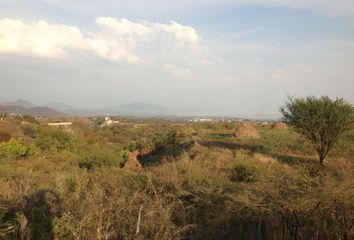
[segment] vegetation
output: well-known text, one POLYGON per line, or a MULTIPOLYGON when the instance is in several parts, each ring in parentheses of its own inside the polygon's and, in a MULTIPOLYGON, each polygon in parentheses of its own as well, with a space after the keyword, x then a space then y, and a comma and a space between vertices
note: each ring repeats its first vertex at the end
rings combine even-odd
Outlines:
POLYGON ((214 123, 202 124, 189 123, 176 125, 162 121, 128 122, 124 124, 101 128, 97 126, 94 119, 76 119, 72 127, 60 129, 37 122, 12 119, 6 119, 0 123, 0 132, 10 133, 11 138, 6 137, 0 144, 0 239, 8 240, 13 239, 84 239, 151 239, 168 240, 245 239, 318 240, 349 240, 354 238, 353 214, 354 208, 354 161, 354 128, 346 131, 328 155, 328 165, 316 164, 316 153, 303 136, 292 129, 274 129, 258 126, 259 138, 233 139, 233 124, 214 123), (121 168, 132 151, 138 151, 142 168, 132 169, 121 168))
POLYGON ((25 145, 20 141, 16 139, 12 138, 7 142, 0 143, 0 156, 3 158, 13 159, 17 160, 23 158, 33 155, 36 150, 33 146, 27 146, 25 145))
POLYGON ((305 136, 309 140, 310 140, 318 155, 321 165, 327 155, 342 134, 352 128, 354 124, 354 109, 351 104, 342 99, 331 100, 329 97, 314 98, 316 97, 308 97, 306 98, 290 99, 288 103, 280 109, 283 114, 283 120, 290 125, 299 133, 305 136))

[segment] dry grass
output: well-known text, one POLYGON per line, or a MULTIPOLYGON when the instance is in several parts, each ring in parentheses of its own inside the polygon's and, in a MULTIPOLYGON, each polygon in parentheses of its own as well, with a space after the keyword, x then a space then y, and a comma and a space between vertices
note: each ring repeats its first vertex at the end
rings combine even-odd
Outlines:
POLYGON ((239 138, 246 138, 253 139, 258 138, 260 137, 255 127, 253 124, 245 122, 240 122, 236 124, 234 133, 234 137, 239 138))
MULTIPOLYGON (((154 164, 145 164, 143 168, 120 169, 118 165, 103 165, 88 170, 79 166, 84 151, 89 158, 92 151, 110 152, 106 157, 117 154, 128 144, 140 137, 149 139, 154 133, 167 130, 169 126, 164 123, 135 128, 107 128, 100 132, 88 126, 74 126, 74 131, 70 138, 70 148, 57 152, 44 151, 30 157, 18 160, 0 159, 0 235, 7 221, 13 223, 14 228, 3 239, 20 239, 21 235, 26 239, 156 239, 160 240, 191 239, 296 239, 300 239, 313 239, 318 233, 319 239, 349 239, 354 237, 351 222, 354 198, 354 165, 351 153, 353 142, 352 135, 347 135, 334 151, 342 149, 343 153, 333 153, 322 167, 310 158, 309 146, 290 130, 271 130, 259 129, 260 139, 234 139, 229 137, 233 130, 222 125, 176 125, 170 128, 178 131, 178 142, 161 148, 145 158, 146 163, 153 160, 154 164), (24 231, 19 231, 25 217, 29 222, 24 231), (141 215, 140 232, 136 235, 139 211, 141 215), (113 144, 112 139, 120 140, 113 144)), ((30 144, 37 140, 26 137, 16 123, 9 122, 10 128, 17 130, 16 135, 21 136, 30 144)))

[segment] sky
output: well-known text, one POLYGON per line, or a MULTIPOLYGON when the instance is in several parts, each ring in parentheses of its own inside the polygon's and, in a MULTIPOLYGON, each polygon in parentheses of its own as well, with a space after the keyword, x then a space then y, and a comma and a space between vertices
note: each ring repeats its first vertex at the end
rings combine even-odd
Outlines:
POLYGON ((26 99, 38 105, 59 102, 81 108, 95 108, 139 102, 159 105, 170 108, 178 115, 207 115, 261 117, 279 116, 279 109, 289 97, 319 96, 324 95, 344 98, 353 104, 354 100, 354 0, 173 0, 129 0, 0 0, 0 101, 10 101, 18 99, 26 99))

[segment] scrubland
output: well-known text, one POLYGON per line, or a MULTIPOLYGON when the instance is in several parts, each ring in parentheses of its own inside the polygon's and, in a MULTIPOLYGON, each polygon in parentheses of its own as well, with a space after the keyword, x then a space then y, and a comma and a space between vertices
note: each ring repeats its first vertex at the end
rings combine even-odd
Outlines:
POLYGON ((50 127, 31 118, 21 119, 5 119, 0 122, 0 239, 154 239, 161 240, 174 239, 231 239, 235 240, 258 239, 329 239, 354 240, 354 129, 343 136, 325 161, 324 165, 320 165, 309 143, 291 129, 274 129, 258 126, 259 139, 233 138, 234 125, 221 123, 204 124, 198 123, 174 124, 161 121, 142 124, 125 124, 100 128, 92 121, 76 119, 72 127, 65 129, 50 127), (131 151, 138 151, 141 168, 124 167, 131 151))

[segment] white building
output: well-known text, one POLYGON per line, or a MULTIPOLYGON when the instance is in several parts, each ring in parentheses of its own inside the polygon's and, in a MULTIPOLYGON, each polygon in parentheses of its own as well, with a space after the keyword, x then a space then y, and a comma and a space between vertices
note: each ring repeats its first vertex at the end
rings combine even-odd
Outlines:
POLYGON ((114 124, 118 124, 121 122, 113 120, 109 117, 105 117, 105 119, 104 123, 101 124, 101 127, 110 126, 114 124))
POLYGON ((59 122, 55 123, 48 123, 49 126, 59 126, 57 127, 64 126, 65 127, 73 125, 72 124, 72 122, 59 122))

